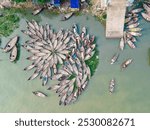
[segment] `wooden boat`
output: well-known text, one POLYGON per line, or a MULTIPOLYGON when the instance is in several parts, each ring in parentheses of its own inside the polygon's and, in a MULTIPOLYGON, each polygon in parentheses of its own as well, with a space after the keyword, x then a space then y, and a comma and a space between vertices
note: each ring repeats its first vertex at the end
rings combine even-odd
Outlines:
POLYGON ((140 23, 133 23, 135 24, 128 25, 126 28, 130 29, 131 28, 135 28, 140 25, 138 24, 140 23))
POLYGON ((148 1, 144 1, 144 3, 148 5, 149 6, 150 6, 150 2, 148 1))
POLYGON ((119 47, 121 50, 124 50, 125 43, 124 38, 121 38, 120 42, 119 47))
POLYGON ((15 45, 12 49, 11 54, 10 52, 10 57, 9 58, 11 62, 15 61, 17 57, 17 47, 15 45))
POLYGON ((133 36, 141 36, 142 34, 138 32, 128 32, 133 36))
POLYGON ((119 58, 119 54, 116 53, 116 55, 115 53, 111 59, 111 63, 109 64, 114 64, 117 60, 119 58))
POLYGON ((133 61, 134 60, 130 58, 130 59, 125 60, 121 65, 121 69, 127 68, 133 61))
POLYGON ((35 91, 31 93, 33 93, 33 94, 39 97, 45 98, 46 96, 47 98, 47 95, 40 91, 35 91))
POLYGON ((43 9, 44 8, 40 8, 35 10, 31 13, 34 15, 36 15, 40 13, 43 9))
POLYGON ((138 9, 134 9, 130 12, 133 13, 139 13, 144 10, 142 9, 144 8, 136 8, 138 9))
POLYGON ((132 18, 133 17, 129 17, 125 19, 125 23, 128 23, 132 18))
POLYGON ((132 41, 131 40, 127 40, 127 45, 128 43, 129 47, 133 49, 136 48, 136 47, 132 41))
POLYGON ((130 39, 132 42, 136 42, 137 41, 135 37, 132 36, 130 39))
POLYGON ((128 12, 127 17, 133 17, 131 18, 135 17, 138 17, 139 15, 135 13, 129 13, 128 12))
POLYGON ((136 17, 134 18, 129 22, 126 24, 129 25, 134 24, 138 22, 138 18, 136 17))
POLYGON ((142 17, 147 21, 150 22, 150 16, 149 15, 145 13, 141 13, 142 17))
POLYGON ((5 52, 9 52, 16 44, 19 38, 20 37, 16 36, 12 38, 6 45, 3 50, 5 52))
POLYGON ((129 28, 129 31, 133 32, 137 32, 142 31, 142 28, 129 28))
POLYGON ((64 14, 61 19, 61 21, 63 21, 67 20, 72 17, 74 13, 72 12, 70 13, 64 14))
POLYGON ((110 80, 109 88, 109 92, 112 94, 114 92, 115 86, 116 82, 115 84, 115 79, 114 78, 110 80))
POLYGON ((143 4, 143 8, 147 11, 146 12, 150 13, 150 8, 147 4, 143 4))
POLYGON ((143 30, 143 28, 137 28, 139 27, 135 28, 129 28, 129 31, 134 32, 139 32, 143 30))

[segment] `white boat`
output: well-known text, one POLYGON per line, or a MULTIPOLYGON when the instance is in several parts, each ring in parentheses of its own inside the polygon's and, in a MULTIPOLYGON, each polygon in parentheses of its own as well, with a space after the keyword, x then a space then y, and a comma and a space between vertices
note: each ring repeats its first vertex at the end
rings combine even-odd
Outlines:
POLYGON ((138 9, 134 9, 130 12, 133 13, 139 13, 144 10, 142 9, 144 8, 136 8, 138 9))
POLYGON ((119 47, 121 50, 124 50, 125 44, 124 38, 121 38, 120 42, 119 47))
POLYGON ((138 32, 128 32, 133 36, 142 36, 142 34, 138 32))
POLYGON ((125 28, 132 29, 130 28, 135 28, 140 25, 138 24, 140 23, 135 23, 130 25, 129 25, 125 28))
POLYGON ((19 37, 17 36, 16 36, 12 38, 6 45, 3 50, 4 52, 8 52, 15 46, 18 41, 19 37))
POLYGON ((33 93, 33 94, 39 97, 45 98, 46 96, 47 98, 47 95, 40 91, 35 91, 31 93, 33 93))
POLYGON ((132 32, 137 32, 142 31, 142 28, 129 28, 128 30, 132 32))
POLYGON ((61 19, 61 21, 63 21, 67 20, 72 17, 74 13, 72 12, 70 13, 64 14, 61 19))
POLYGON ((150 16, 147 14, 142 12, 141 14, 144 19, 149 22, 150 22, 150 16))
POLYGON ((145 9, 147 13, 150 13, 150 8, 147 4, 143 4, 143 8, 145 9))
POLYGON ((136 47, 132 41, 131 40, 127 40, 127 45, 128 43, 129 47, 133 49, 136 48, 136 47))
POLYGON ((134 18, 129 22, 126 24, 129 25, 134 24, 138 22, 138 18, 136 17, 134 18))
POLYGON ((34 15, 36 15, 40 13, 43 9, 44 8, 40 8, 35 10, 31 13, 34 15))
POLYGON ((11 62, 15 61, 17 57, 17 47, 15 45, 12 49, 12 51, 10 53, 10 57, 9 58, 11 62))
POLYGON ((121 65, 121 69, 123 69, 128 67, 128 65, 132 63, 133 59, 130 58, 130 59, 125 60, 121 65))
POLYGON ((116 55, 115 53, 111 59, 111 63, 109 64, 114 64, 117 60, 119 58, 119 54, 116 53, 116 55))
POLYGON ((116 85, 115 80, 114 78, 110 80, 109 87, 109 92, 112 93, 113 93, 115 89, 115 83, 116 85))

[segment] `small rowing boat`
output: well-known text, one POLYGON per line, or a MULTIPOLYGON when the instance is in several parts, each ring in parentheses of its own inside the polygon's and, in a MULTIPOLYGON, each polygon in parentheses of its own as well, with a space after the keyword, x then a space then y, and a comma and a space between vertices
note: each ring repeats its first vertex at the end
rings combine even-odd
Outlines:
POLYGON ((31 13, 34 15, 36 15, 40 13, 43 9, 44 8, 40 8, 35 10, 31 13))
POLYGON ((31 93, 33 93, 33 94, 39 97, 45 98, 46 96, 47 98, 47 95, 40 91, 35 91, 31 93))
POLYGON ((128 67, 130 63, 131 64, 133 60, 133 58, 132 60, 131 58, 126 60, 121 64, 121 68, 123 71, 123 69, 128 67))
POLYGON ((111 59, 111 63, 109 64, 114 64, 117 60, 119 58, 119 54, 116 53, 116 55, 115 53, 111 59))
POLYGON ((72 12, 70 13, 64 14, 61 19, 61 21, 63 21, 67 20, 72 17, 74 13, 72 12))
POLYGON ((112 94, 114 92, 115 86, 116 82, 115 84, 115 79, 114 78, 110 80, 109 88, 109 92, 112 94))

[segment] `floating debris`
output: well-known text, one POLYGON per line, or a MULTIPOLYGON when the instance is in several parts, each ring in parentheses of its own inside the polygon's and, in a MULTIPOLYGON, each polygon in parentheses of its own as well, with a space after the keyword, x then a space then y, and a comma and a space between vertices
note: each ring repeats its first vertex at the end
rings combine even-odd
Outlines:
POLYGON ((28 70, 35 69, 34 73, 31 76, 28 80, 30 80, 34 79, 39 76, 42 81, 42 85, 45 86, 48 82, 48 80, 58 80, 59 83, 55 85, 48 88, 48 90, 55 90, 58 94, 60 98, 60 100, 59 104, 67 105, 76 101, 81 94, 86 88, 91 77, 91 71, 89 67, 86 63, 86 61, 90 60, 93 56, 95 53, 96 44, 94 43, 95 39, 95 37, 88 34, 87 33, 87 29, 83 26, 81 33, 78 32, 78 28, 76 24, 73 25, 71 30, 68 30, 60 29, 57 33, 53 31, 53 29, 48 24, 44 26, 40 25, 36 21, 32 20, 33 21, 27 22, 28 27, 27 25, 28 30, 23 30, 21 31, 33 39, 30 40, 25 42, 23 46, 26 50, 32 54, 33 55, 27 58, 27 59, 33 62, 32 63, 32 64, 23 69, 28 70))

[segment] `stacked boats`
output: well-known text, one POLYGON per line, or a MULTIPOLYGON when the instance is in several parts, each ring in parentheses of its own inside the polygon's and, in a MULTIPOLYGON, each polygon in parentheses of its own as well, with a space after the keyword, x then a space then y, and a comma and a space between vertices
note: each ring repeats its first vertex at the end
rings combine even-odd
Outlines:
POLYGON ((144 2, 143 5, 144 10, 145 8, 145 12, 142 12, 141 14, 144 19, 149 22, 150 22, 150 2, 144 2))
POLYGON ((24 70, 29 70, 33 69, 35 70, 33 74, 28 80, 30 80, 34 79, 39 76, 42 81, 42 85, 46 85, 49 79, 50 80, 58 80, 58 84, 48 87, 48 90, 55 90, 58 95, 60 96, 60 100, 59 104, 62 105, 60 104, 66 105, 76 101, 77 100, 79 95, 84 91, 88 84, 89 80, 91 77, 91 72, 89 67, 86 63, 85 61, 88 60, 94 55, 95 51, 96 44, 94 43, 95 37, 88 34, 87 33, 87 29, 83 26, 81 33, 78 32, 78 28, 76 24, 72 26, 71 30, 67 30, 61 29, 56 33, 48 24, 44 26, 42 25, 38 25, 40 24, 33 20, 29 22, 27 22, 28 27, 27 25, 28 30, 22 30, 22 32, 26 34, 33 39, 30 40, 25 42, 23 46, 27 51, 31 53, 31 56, 27 58, 29 60, 33 63, 25 68, 24 70))
POLYGON ((120 40, 120 44, 119 46, 120 50, 124 50, 124 48, 126 44, 131 48, 133 49, 137 47, 136 46, 135 44, 137 40, 136 37, 138 37, 142 35, 141 33, 142 29, 143 28, 139 28, 139 24, 140 25, 138 21, 139 21, 139 17, 138 19, 139 13, 144 9, 140 8, 136 8, 138 9, 134 9, 130 11, 130 12, 126 14, 125 25, 124 34, 122 38, 120 40))
POLYGON ((10 54, 9 58, 11 62, 15 61, 17 57, 17 45, 16 45, 18 41, 19 37, 18 36, 14 36, 16 37, 11 38, 4 48, 3 47, 3 52, 7 53, 10 52, 10 54))

